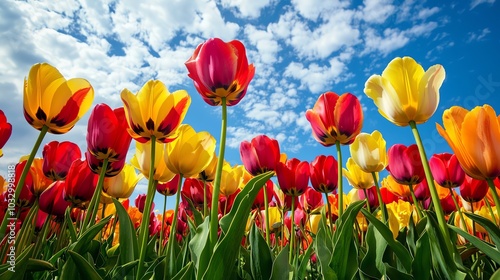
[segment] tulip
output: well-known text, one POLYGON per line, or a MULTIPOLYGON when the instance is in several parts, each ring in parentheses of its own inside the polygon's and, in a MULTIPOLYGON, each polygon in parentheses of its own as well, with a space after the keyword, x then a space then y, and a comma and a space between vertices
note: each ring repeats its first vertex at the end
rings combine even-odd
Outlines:
POLYGON ((12 132, 12 125, 8 122, 6 117, 3 111, 1 109, 0 111, 0 157, 4 156, 3 155, 2 149, 10 137, 12 132))
POLYGON ((199 179, 206 182, 210 182, 214 181, 216 172, 216 169, 218 161, 218 158, 215 154, 207 167, 202 171, 199 173, 198 178, 199 179))
POLYGON ((223 97, 227 106, 232 106, 238 104, 245 95, 249 84, 254 76, 255 70, 253 64, 248 64, 245 47, 240 41, 234 40, 227 43, 218 38, 211 38, 199 45, 196 49, 194 53, 185 64, 188 71, 188 75, 193 81, 195 87, 207 104, 214 106, 221 105, 223 97))
POLYGON ((321 192, 319 192, 312 188, 308 187, 303 196, 301 196, 299 200, 302 207, 309 215, 311 212, 315 212, 318 209, 324 204, 323 199, 321 192))
POLYGON ((354 161, 352 158, 348 158, 346 165, 347 169, 343 168, 343 174, 348 180, 352 187, 359 189, 366 189, 371 188, 374 184, 374 180, 372 174, 364 172, 354 161))
POLYGON ((73 207, 77 207, 81 209, 86 209, 88 206, 88 202, 91 200, 96 188, 98 176, 92 172, 85 160, 79 160, 74 161, 71 166, 68 172, 64 187, 64 199, 72 204, 73 207))
POLYGON ((389 215, 389 227, 393 233, 393 237, 396 239, 401 229, 408 227, 411 215, 413 211, 413 207, 409 202, 398 200, 399 201, 387 204, 387 208, 389 215))
MULTIPOLYGON (((380 190, 382 198, 384 204, 387 204, 393 202, 395 202, 400 199, 399 198, 397 195, 392 192, 386 187, 381 187, 380 190)), ((394 182, 397 184, 395 181, 394 182)))
POLYGON ((104 179, 103 191, 110 196, 117 199, 120 198, 127 198, 131 195, 139 181, 142 179, 142 175, 137 175, 133 166, 127 163, 117 176, 112 177, 104 179))
POLYGON ((181 179, 179 174, 176 174, 171 180, 165 183, 158 183, 156 186, 157 191, 161 194, 165 196, 171 196, 177 193, 180 179, 181 179))
POLYGON ((56 216, 59 219, 63 219, 65 214, 66 208, 70 207, 71 203, 64 199, 64 190, 66 183, 63 181, 56 181, 50 185, 40 196, 39 201, 39 208, 46 213, 56 216))
POLYGON ((380 172, 385 169, 387 165, 387 161, 386 142, 379 131, 375 130, 372 134, 361 133, 356 137, 354 141, 349 147, 351 156, 353 160, 363 171, 367 173, 380 172))
POLYGON ((406 185, 401 184, 396 181, 393 176, 389 175, 383 179, 382 182, 382 189, 386 188, 389 192, 407 201, 411 199, 411 195, 409 187, 406 185))
POLYGON ((90 107, 92 103, 94 95, 94 91, 88 80, 77 78, 66 80, 57 69, 46 63, 32 65, 29 75, 24 81, 24 115, 28 123, 36 129, 41 131, 44 126, 48 127, 48 132, 58 134, 66 133, 74 127, 76 123, 87 111, 90 107))
MULTIPOLYGON (((275 193, 274 188, 274 184, 272 180, 268 180, 264 186, 260 189, 252 205, 252 209, 260 209, 265 208, 265 205, 269 205, 271 202, 275 193), (265 199, 264 194, 265 190, 267 194, 267 200, 265 199)), ((283 204, 279 205, 283 208, 284 206, 283 204)))
POLYGON ((367 208, 371 211, 379 206, 379 202, 378 200, 376 188, 373 185, 372 187, 365 189, 358 189, 354 188, 350 190, 347 196, 350 203, 367 199, 367 208))
POLYGON ((15 165, 15 170, 14 185, 16 189, 20 188, 21 190, 17 200, 16 201, 16 205, 21 208, 29 207, 32 206, 36 198, 30 190, 34 190, 34 184, 32 176, 30 172, 26 177, 23 184, 20 184, 20 180, 21 174, 27 164, 27 160, 23 160, 15 165))
POLYGON ((280 162, 277 165, 276 173, 281 190, 287 195, 292 196, 298 196, 304 193, 307 189, 310 176, 310 170, 309 163, 305 161, 301 161, 295 158, 287 160, 286 164, 280 162))
POLYGON ((34 196, 39 197, 40 195, 54 180, 51 179, 45 176, 43 170, 43 166, 44 160, 40 158, 35 158, 31 167, 29 171, 29 176, 31 176, 32 184, 28 184, 30 191, 34 196))
POLYGON ((126 130, 127 128, 124 109, 122 107, 112 110, 107 104, 97 104, 94 108, 89 118, 86 137, 88 149, 87 160, 91 169, 97 174, 101 174, 101 169, 106 168, 105 176, 110 177, 116 176, 122 169, 125 163, 126 156, 132 139, 126 130), (104 167, 104 161, 106 161, 106 166, 104 167))
POLYGON ((415 185, 421 182, 425 178, 425 174, 422 163, 419 153, 417 145, 414 144, 407 147, 401 144, 396 144, 389 149, 388 154, 388 158, 389 164, 387 167, 387 169, 392 176, 398 183, 408 185, 415 185))
POLYGON ((155 140, 161 143, 171 142, 176 136, 176 130, 183 120, 191 103, 191 99, 185 90, 180 90, 170 93, 164 84, 158 80, 150 80, 143 86, 139 92, 135 95, 126 88, 121 93, 121 98, 124 104, 126 119, 129 127, 127 130, 133 138, 142 143, 146 143, 154 136, 155 140))
POLYGON ((244 167, 241 165, 236 165, 232 168, 229 164, 225 164, 222 171, 221 180, 220 193, 227 197, 231 195, 236 192, 241 183, 243 179, 243 171, 244 167))
MULTIPOLYGON (((144 213, 145 204, 146 200, 146 195, 144 194, 139 194, 134 201, 135 205, 140 213, 144 213)), ((154 203, 153 201, 152 208, 154 208, 154 203)))
MULTIPOLYGON (((150 180, 149 176, 152 156, 151 155, 151 142, 144 143, 136 142, 135 153, 131 160, 131 164, 136 168, 144 175, 146 179, 150 180)), ((165 153, 165 144, 159 144, 161 145, 156 145, 154 158, 153 179, 154 181, 163 182, 167 182, 171 180, 176 175, 167 168, 164 155, 165 153)))
MULTIPOLYGON (((281 212, 279 208, 275 206, 273 207, 269 207, 268 211, 268 215, 267 217, 265 211, 260 211, 261 216, 269 221, 269 232, 278 232, 282 225, 282 221, 281 212)), ((264 230, 266 230, 266 223, 262 223, 263 229, 264 230)))
POLYGON ((313 108, 306 111, 306 119, 310 122, 312 129, 314 138, 321 144, 328 147, 334 145, 338 141, 342 144, 351 144, 360 132, 362 127, 363 119, 363 114, 361 105, 357 97, 350 93, 346 93, 339 96, 333 92, 326 92, 319 97, 313 108))
MULTIPOLYGON (((204 196, 204 191, 203 182, 197 179, 193 178, 188 178, 184 180, 184 183, 181 191, 183 198, 189 200, 195 207, 199 208, 203 207, 204 201, 205 201, 204 196)), ((206 201, 210 201, 211 197, 211 192, 207 192, 207 196, 209 196, 206 200, 206 201)), ((209 184, 208 187, 210 186, 209 184)))
POLYGON ((382 116, 394 124, 401 126, 408 126, 412 121, 418 124, 426 122, 434 113, 438 107, 440 95, 439 90, 445 78, 445 69, 440 65, 431 66, 426 72, 412 57, 397 57, 390 62, 381 75, 372 75, 367 81, 365 85, 364 91, 367 96, 373 100, 379 111, 382 116))
POLYGON ((277 165, 280 161, 280 150, 278 141, 269 137, 265 135, 258 135, 251 140, 251 142, 245 141, 241 142, 240 147, 240 156, 244 166, 247 171, 254 176, 270 171, 275 171, 277 165))
POLYGON ((176 174, 180 174, 187 178, 195 176, 205 169, 210 163, 215 151, 215 139, 206 131, 196 133, 196 132, 192 127, 186 124, 184 124, 179 127, 179 135, 177 139, 172 142, 166 144, 165 161, 168 169, 176 174))
POLYGON ((52 141, 44 146, 42 154, 43 160, 43 173, 49 178, 53 180, 64 180, 72 163, 77 159, 81 159, 82 155, 80 149, 77 144, 67 141, 60 142, 56 141, 52 141))
POLYGON ((484 180, 479 180, 472 177, 466 175, 463 183, 460 187, 460 194, 462 198, 469 203, 481 201, 486 195, 488 191, 488 183, 484 180))
POLYGON ((448 153, 442 153, 440 154, 436 154, 431 157, 429 162, 433 176, 436 182, 441 186, 447 188, 453 188, 459 186, 464 182, 465 174, 458 161, 456 155, 448 153))
POLYGON ((326 194, 332 192, 337 189, 338 177, 337 167, 338 164, 335 158, 332 156, 318 155, 310 164, 310 177, 312 186, 316 191, 321 192, 326 194))

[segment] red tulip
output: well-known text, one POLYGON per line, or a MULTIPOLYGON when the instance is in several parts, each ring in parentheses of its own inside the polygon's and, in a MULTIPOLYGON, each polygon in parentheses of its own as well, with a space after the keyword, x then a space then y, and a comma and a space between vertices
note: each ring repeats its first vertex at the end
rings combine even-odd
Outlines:
POLYGON ((211 38, 197 47, 194 53, 191 57, 185 64, 188 71, 188 75, 193 81, 195 87, 207 104, 214 106, 221 105, 223 97, 226 97, 226 106, 232 106, 238 104, 245 95, 249 84, 254 76, 255 70, 253 64, 248 64, 245 47, 240 41, 234 40, 227 43, 218 38, 211 38))
POLYGON ((30 207, 34 202, 36 198, 30 190, 33 189, 33 183, 34 185, 33 178, 31 172, 28 173, 24 182, 24 185, 20 186, 18 184, 23 170, 25 166, 27 161, 25 160, 16 164, 15 169, 15 179, 14 184, 15 188, 22 187, 21 192, 16 203, 19 208, 30 207))
POLYGON ((2 149, 10 137, 12 132, 12 126, 11 124, 7 122, 7 118, 2 110, 0 110, 0 157, 4 156, 3 155, 2 149))
POLYGON ((91 199, 95 191, 98 177, 96 174, 94 174, 87 164, 85 160, 78 159, 73 162, 68 172, 64 187, 64 199, 70 202, 73 207, 77 207, 82 209, 86 209, 88 203, 91 199))
POLYGON ((274 192, 274 184, 272 180, 268 180, 263 188, 260 189, 253 203, 252 208, 253 209, 264 209, 266 201, 264 201, 264 188, 266 188, 267 194, 267 204, 269 205, 273 198, 275 193, 274 192))
POLYGON ((430 198, 430 190, 426 179, 423 180, 415 186, 413 187, 414 189, 414 193, 417 200, 422 201, 426 200, 426 199, 430 198))
POLYGON ((315 190, 315 189, 308 187, 303 196, 301 196, 299 200, 302 207, 307 213, 309 213, 319 208, 324 205, 322 193, 315 190))
POLYGON ((487 182, 488 181, 475 179, 471 177, 466 174, 465 179, 463 183, 460 187, 460 194, 465 201, 470 202, 477 202, 481 200, 485 197, 487 193, 489 188, 487 182))
POLYGON ((40 211, 41 210, 48 214, 56 216, 59 219, 63 219, 66 209, 70 206, 70 202, 66 201, 64 198, 64 189, 66 184, 65 181, 57 181, 52 184, 40 195, 39 202, 40 211))
POLYGON ((117 175, 124 166, 127 153, 132 139, 127 130, 128 125, 125 117, 125 113, 123 107, 112 110, 107 104, 97 104, 93 110, 90 116, 88 124, 87 138, 86 138, 88 147, 87 158, 88 163, 93 172, 99 174, 102 167, 103 160, 108 159, 109 163, 106 172, 106 177, 112 177, 117 175))
POLYGON ((295 158, 292 159, 287 160, 286 164, 279 162, 277 166, 276 172, 279 184, 280 187, 284 194, 291 196, 298 196, 304 193, 308 186, 310 175, 310 169, 308 161, 301 161, 295 158))
POLYGON ((171 180, 165 183, 158 183, 156 186, 156 190, 161 194, 165 196, 171 196, 177 193, 180 179, 180 174, 176 174, 171 180))
POLYGON ((43 159, 43 173, 49 178, 55 181, 58 180, 64 180, 66 177, 70 167, 74 160, 82 158, 81 152, 77 144, 67 141, 60 142, 56 141, 53 141, 45 145, 42 153, 43 159))
MULTIPOLYGON (((204 190, 202 181, 194 178, 185 178, 181 192, 184 199, 188 199, 193 203, 195 207, 203 207, 204 201, 204 190)), ((209 207, 211 202, 212 197, 210 189, 211 185, 207 182, 204 187, 209 188, 207 191, 207 201, 209 207)))
POLYGON ((399 199, 399 197, 395 194, 391 192, 388 188, 384 187, 383 186, 380 190, 382 198, 382 200, 384 204, 388 204, 393 202, 397 202, 399 199))
POLYGON ((359 99, 351 93, 346 93, 339 96, 333 92, 327 92, 319 96, 319 97, 312 109, 307 110, 306 115, 306 119, 310 122, 314 137, 318 142, 324 146, 332 146, 338 141, 342 144, 348 144, 352 143, 361 130, 363 121, 363 111, 359 99))
MULTIPOLYGON (((146 194, 139 194, 136 198, 134 202, 136 207, 138 208, 139 212, 143 213, 145 205, 146 199, 146 194)), ((151 214, 154 209, 154 207, 155 205, 153 201, 151 208, 151 214)))
POLYGON ((311 162, 310 167, 310 174, 311 182, 312 186, 316 191, 324 193, 328 193, 332 192, 337 189, 338 179, 338 163, 336 159, 332 156, 319 155, 311 162))
POLYGON ((465 173, 459 163, 457 158, 455 154, 445 153, 436 154, 431 157, 429 161, 430 166, 434 179, 440 186, 448 188, 452 188, 460 186, 463 182, 465 177, 465 173))
POLYGON ((254 176, 264 173, 268 171, 275 171, 277 163, 280 161, 280 150, 278 141, 269 137, 265 135, 259 135, 254 138, 250 142, 246 141, 241 142, 240 149, 240 156, 244 166, 247 171, 254 176))
POLYGON ((411 145, 407 147, 401 144, 397 144, 388 149, 388 164, 387 169, 392 176, 398 184, 409 185, 415 185, 421 182, 425 178, 425 174, 419 152, 418 148, 416 144, 411 145))
MULTIPOLYGON (((378 195, 377 197, 376 187, 371 187, 367 189, 366 190, 368 197, 368 202, 372 210, 378 207, 379 206, 378 195)), ((366 197, 364 191, 361 189, 359 189, 357 190, 358 194, 357 194, 360 200, 364 200, 366 197)))

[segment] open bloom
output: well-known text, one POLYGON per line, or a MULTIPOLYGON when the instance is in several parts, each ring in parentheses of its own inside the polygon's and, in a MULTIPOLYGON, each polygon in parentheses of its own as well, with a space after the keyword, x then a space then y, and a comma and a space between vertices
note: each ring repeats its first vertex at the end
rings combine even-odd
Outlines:
POLYGON ((407 147, 401 144, 396 144, 389 148, 388 154, 388 158, 389 164, 387 167, 387 169, 392 176, 398 183, 408 185, 415 185, 421 182, 425 178, 425 174, 419 152, 416 144, 411 145, 407 147))
POLYGON ((365 172, 356 164, 352 158, 348 158, 346 165, 347 169, 343 167, 343 174, 348 180, 352 187, 356 189, 366 189, 370 188, 374 186, 374 182, 373 175, 365 172))
POLYGON ((129 127, 127 130, 133 138, 142 143, 148 142, 153 135, 159 143, 164 143, 172 141, 176 136, 176 130, 183 120, 191 103, 191 98, 185 90, 180 90, 170 93, 164 84, 158 80, 150 80, 143 86, 139 92, 135 95, 126 88, 121 93, 121 98, 124 104, 126 119, 129 127))
POLYGON ((49 178, 53 180, 64 180, 66 177, 69 169, 74 160, 81 159, 82 155, 80 149, 77 144, 67 141, 60 142, 56 141, 52 141, 44 146, 42 154, 43 160, 43 173, 49 178))
POLYGON ((483 199, 486 195, 488 191, 488 185, 486 181, 485 180, 481 180, 475 179, 469 176, 465 176, 465 179, 463 183, 460 187, 460 194, 463 199, 468 202, 477 202, 483 199))
POLYGON ((440 95, 439 90, 445 78, 445 69, 440 65, 435 65, 430 67, 427 71, 411 57, 397 57, 391 61, 381 75, 372 75, 365 84, 364 93, 373 100, 379 111, 382 116, 391 122, 399 126, 407 126, 412 120, 417 124, 426 122, 434 113, 438 107, 440 95))
POLYGON ((454 106, 446 110, 443 114, 443 121, 444 129, 438 123, 436 126, 439 133, 445 139, 451 147, 464 171, 470 176, 477 179, 494 179, 500 175, 500 144, 500 117, 496 115, 494 109, 488 105, 481 106, 483 107, 478 106, 470 111, 458 106, 454 106))
POLYGON ((193 81, 195 87, 207 104, 214 106, 221 105, 222 98, 226 98, 226 106, 237 105, 246 93, 249 84, 255 73, 255 69, 253 64, 248 64, 245 47, 240 41, 234 40, 227 43, 218 38, 211 38, 199 45, 192 56, 185 64, 188 71, 188 75, 193 81))
POLYGON ((41 130, 43 126, 47 126, 50 133, 61 134, 66 133, 73 128, 78 120, 87 112, 91 105, 94 97, 94 90, 87 80, 80 78, 74 78, 67 81, 56 68, 46 63, 32 65, 29 75, 24 81, 24 89, 23 98, 24 116, 28 123, 36 129, 41 130))
POLYGON ((358 166, 365 172, 369 173, 376 172, 380 172, 384 170, 387 165, 387 159, 386 142, 379 131, 376 130, 371 133, 373 134, 364 133, 360 133, 355 139, 353 143, 349 146, 350 150, 351 157, 358 166))
POLYGON ((363 111, 359 99, 354 95, 350 93, 346 93, 339 96, 333 92, 327 92, 320 95, 313 108, 306 111, 306 119, 310 122, 314 137, 318 142, 324 146, 332 146, 338 141, 342 144, 349 144, 353 142, 355 137, 360 133, 363 121, 363 111))
POLYGON ((6 117, 3 111, 1 109, 0 111, 0 157, 4 156, 3 155, 2 149, 10 137, 12 132, 12 125, 8 122, 6 117))
POLYGON ((228 164, 224 164, 222 171, 221 177, 220 190, 220 194, 227 197, 235 193, 241 184, 243 180, 243 173, 244 169, 243 165, 236 165, 232 167, 228 164))
POLYGON ((214 155, 216 142, 213 136, 209 133, 205 131, 199 132, 197 133, 190 125, 184 124, 179 127, 179 137, 172 142, 166 144, 165 161, 168 169, 176 174, 180 174, 186 178, 192 177, 199 174, 202 171, 209 165, 214 155))
MULTIPOLYGON (((149 175, 150 171, 151 159, 151 142, 143 143, 136 141, 135 153, 131 160, 131 164, 136 168, 144 175, 146 179, 150 180, 149 175)), ((165 150, 165 144, 156 144, 155 147, 155 158, 153 169, 154 171, 153 176, 153 180, 161 182, 168 182, 173 178, 175 174, 167 168, 164 156, 165 150)))
POLYGON ((304 193, 307 189, 310 177, 310 169, 308 161, 301 161, 296 158, 292 158, 285 163, 279 162, 277 166, 276 172, 280 188, 286 195, 295 197, 300 195, 304 193))
POLYGON ((268 171, 275 171, 278 162, 280 162, 280 150, 278 141, 269 137, 265 135, 258 135, 251 140, 251 142, 246 141, 242 141, 240 145, 240 156, 244 166, 247 171, 254 176, 264 173, 268 171))
POLYGON ((114 198, 129 198, 134 190, 136 185, 143 178, 142 174, 138 175, 132 165, 126 164, 124 167, 115 177, 105 178, 103 186, 103 191, 110 196, 114 198))
POLYGON ((431 157, 429 161, 430 167, 434 178, 437 183, 441 186, 447 188, 453 188, 461 185, 464 180, 465 174, 458 161, 456 155, 448 153, 443 153, 439 154, 436 154, 431 157))
POLYGON ((69 170, 67 177, 65 181, 64 190, 64 199, 72 204, 72 206, 77 207, 81 209, 86 209, 95 191, 97 182, 98 176, 92 172, 88 165, 86 161, 78 159, 74 161, 69 170))
POLYGON ((332 156, 318 155, 310 164, 310 178, 312 186, 316 191, 324 193, 328 193, 332 192, 337 189, 338 179, 338 163, 336 159, 332 156))
POLYGON ((103 161, 107 159, 109 163, 106 172, 107 177, 116 176, 122 169, 125 163, 126 156, 132 139, 126 130, 127 126, 123 107, 112 110, 107 104, 97 104, 94 108, 89 118, 87 132, 87 160, 92 171, 99 174, 102 168, 103 161))

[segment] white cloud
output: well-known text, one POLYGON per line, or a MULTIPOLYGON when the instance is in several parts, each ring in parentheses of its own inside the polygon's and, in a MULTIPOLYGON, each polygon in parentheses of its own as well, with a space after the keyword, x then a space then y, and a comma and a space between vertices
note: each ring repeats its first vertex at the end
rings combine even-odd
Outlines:
POLYGON ((341 81, 343 72, 346 70, 346 65, 337 58, 331 58, 328 65, 321 66, 316 63, 312 63, 307 66, 301 63, 293 62, 288 65, 284 71, 284 75, 301 81, 301 86, 306 88, 313 93, 317 93, 329 90, 329 88, 334 81, 341 81))
POLYGON ((272 4, 273 0, 254 0, 250 1, 246 0, 222 0, 221 3, 223 7, 228 8, 235 8, 237 11, 236 15, 240 17, 257 18, 260 16, 262 9, 272 4))
POLYGON ((395 11, 395 7, 392 3, 392 0, 364 0, 363 3, 364 5, 362 9, 362 18, 365 22, 374 23, 381 23, 385 22, 388 17, 392 15, 395 11))
POLYGON ((421 9, 418 13, 417 18, 420 19, 424 20, 433 15, 439 12, 440 10, 441 9, 437 7, 434 7, 430 8, 425 8, 421 9))
POLYGON ((300 15, 309 20, 317 21, 318 17, 322 17, 327 18, 332 15, 334 11, 340 8, 344 8, 349 5, 349 1, 335 0, 326 1, 322 0, 310 0, 306 1, 298 0, 292 0, 291 2, 295 9, 300 15))
POLYGON ((476 7, 481 4, 486 3, 491 5, 491 4, 495 3, 495 0, 472 0, 470 6, 470 10, 474 9, 476 7))
POLYGON ((478 32, 470 32, 468 33, 468 37, 466 41, 467 42, 469 43, 475 41, 480 41, 484 39, 491 31, 490 32, 489 28, 485 28, 478 32))
POLYGON ((258 52, 259 56, 255 57, 261 62, 267 64, 271 64, 277 61, 278 59, 277 55, 280 49, 279 45, 277 41, 271 32, 263 30, 259 30, 252 25, 247 25, 245 28, 245 33, 249 40, 250 44, 254 45, 258 52))

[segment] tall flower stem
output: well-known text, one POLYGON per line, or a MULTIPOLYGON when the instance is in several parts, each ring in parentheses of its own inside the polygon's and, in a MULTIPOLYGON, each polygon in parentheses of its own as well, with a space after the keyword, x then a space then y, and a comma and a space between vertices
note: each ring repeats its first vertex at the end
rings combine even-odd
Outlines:
POLYGON ((496 208, 497 213, 500 219, 500 200, 494 184, 492 179, 490 178, 491 179, 487 179, 487 182, 493 197, 493 198, 496 208))
POLYGON ((84 220, 83 229, 81 232, 82 234, 87 229, 94 223, 96 215, 98 211, 98 207, 101 194, 102 193, 103 185, 108 164, 108 159, 104 159, 99 177, 96 188, 92 197, 91 201, 87 210, 87 214, 84 220))
POLYGON ((339 220, 343 213, 343 188, 342 167, 342 156, 341 152, 340 141, 337 140, 336 143, 337 154, 338 164, 338 216, 339 220))
POLYGON ((367 190, 365 189, 363 189, 364 195, 365 195, 366 203, 366 210, 371 213, 371 210, 369 202, 367 190))
POLYGON ((450 194, 451 196, 458 213, 461 221, 465 228, 467 228, 467 225, 464 218, 463 213, 461 210, 457 200, 453 193, 452 189, 450 187, 450 194))
MULTIPOLYGON (((268 209, 269 207, 267 197, 268 197, 267 193, 267 189, 265 185, 263 188, 264 194, 264 199, 265 213, 265 217, 266 233, 265 231, 266 237, 266 242, 270 247, 270 234, 269 213, 268 209)), ((226 204, 227 206, 227 201, 226 204)))
POLYGON ((332 219, 332 215, 331 206, 328 197, 328 193, 325 192, 324 194, 325 196, 325 202, 327 205, 327 219, 330 225, 330 229, 333 234, 334 227, 332 219))
POLYGON ((451 242, 451 238, 448 229, 444 213, 440 201, 434 181, 423 145, 419 132, 414 121, 410 121, 410 126, 418 147, 421 159, 425 173, 431 196, 432 202, 433 202, 440 229, 443 235, 448 251, 453 255, 454 248, 451 242))
POLYGON ((158 255, 162 255, 161 254, 163 250, 163 244, 165 225, 165 216, 167 200, 167 195, 164 195, 164 202, 163 207, 162 218, 160 234, 158 251, 158 255))
POLYGON ((203 217, 206 217, 208 214, 208 209, 207 192, 207 187, 206 180, 203 180, 203 191, 204 195, 203 204, 203 217))
POLYGON ((139 234, 140 249, 139 262, 137 271, 137 275, 136 279, 141 279, 144 275, 145 269, 144 265, 147 247, 148 238, 149 234, 148 230, 149 228, 150 214, 153 201, 156 190, 155 191, 156 180, 154 180, 155 165, 155 161, 156 137, 153 135, 150 140, 151 142, 150 165, 148 187, 146 196, 146 200, 144 208, 143 213, 139 234))
POLYGON ((218 159, 214 184, 212 196, 212 200, 210 216, 210 238, 211 248, 213 249, 217 241, 218 235, 218 200, 220 191, 220 187, 222 171, 224 160, 225 146, 226 140, 227 118, 227 109, 226 98, 222 96, 222 119, 221 126, 220 143, 219 150, 218 159))
POLYGON ((375 172, 372 172, 372 175, 376 189, 379 203, 382 214, 384 224, 385 223, 388 221, 388 216, 387 209, 383 201, 381 193, 379 184, 378 179, 375 172))
POLYGON ((412 183, 411 185, 408 185, 410 192, 411 198, 412 196, 413 203, 416 209, 419 220, 422 219, 423 215, 420 205, 415 195, 415 194, 412 183))
MULTIPOLYGON (((493 210, 490 203, 489 203, 488 199, 486 199, 484 200, 487 207, 491 216, 495 223, 495 224, 500 225, 500 224, 495 217, 493 210)), ((500 219, 500 216, 499 217, 500 219)))
MULTIPOLYGON (((14 200, 17 202, 22 190, 22 186, 24 185, 26 177, 29 171, 35 156, 45 136, 48 131, 48 128, 45 124, 40 131, 39 135, 28 158, 20 177, 17 185, 15 189, 14 200)), ((6 213, 4 217, 0 226, 0 241, 5 235, 8 222, 9 215, 6 213)))
POLYGON ((294 251, 295 241, 295 237, 294 222, 295 202, 295 197, 292 197, 291 208, 291 221, 290 240, 289 264, 293 265, 294 254, 295 250, 294 251))
MULTIPOLYGON (((177 189, 176 197, 176 201, 175 205, 173 218, 172 223, 170 229, 169 237, 167 243, 166 252, 168 261, 172 262, 175 257, 173 254, 174 254, 173 249, 173 245, 176 239, 177 228, 178 214, 178 210, 180 202, 181 190, 183 176, 180 173, 180 176, 177 189)), ((175 271, 168 271, 169 273, 167 274, 167 270, 173 269, 173 265, 166 265, 164 269, 165 272, 164 275, 170 275, 171 276, 175 274, 175 271)))

